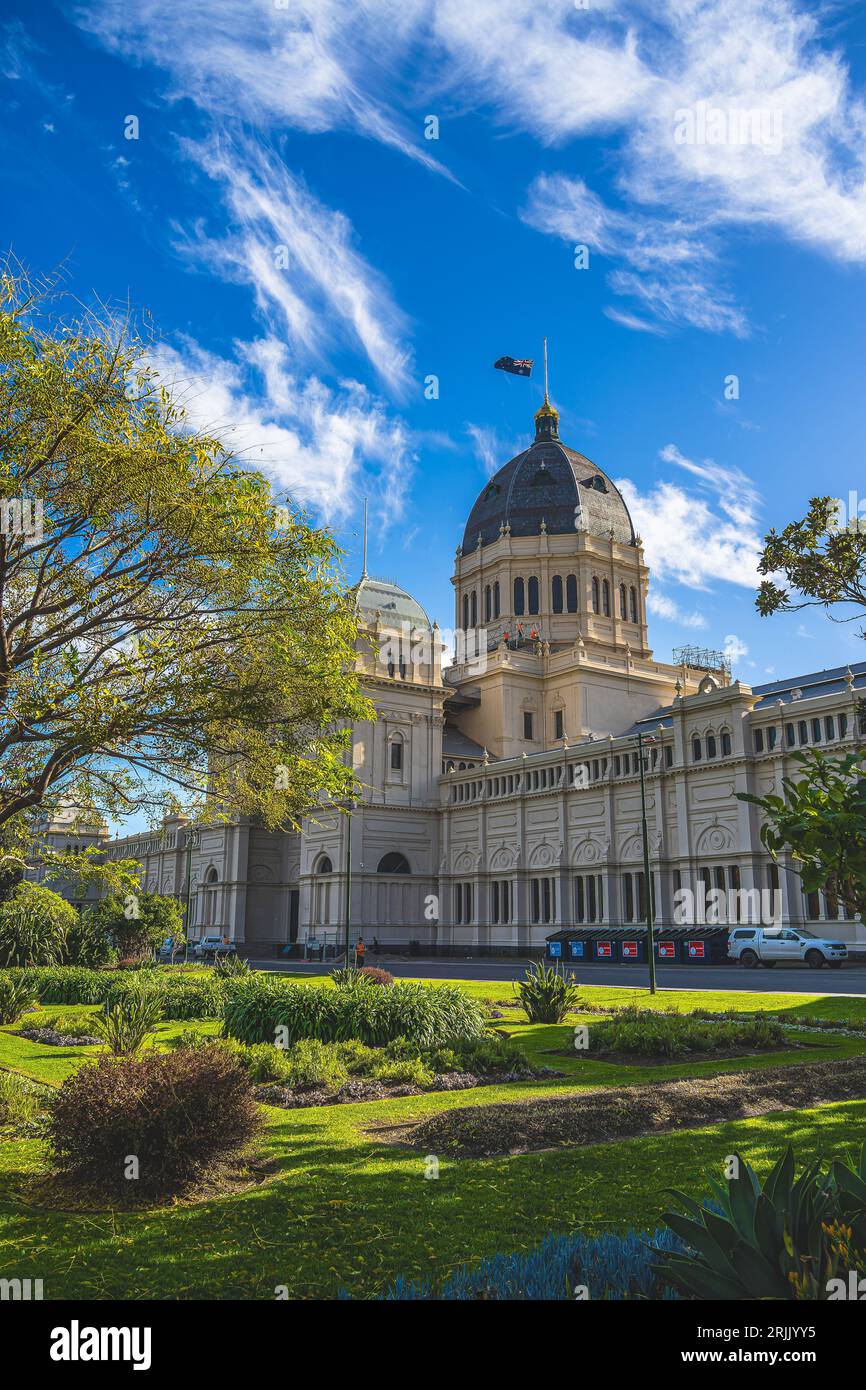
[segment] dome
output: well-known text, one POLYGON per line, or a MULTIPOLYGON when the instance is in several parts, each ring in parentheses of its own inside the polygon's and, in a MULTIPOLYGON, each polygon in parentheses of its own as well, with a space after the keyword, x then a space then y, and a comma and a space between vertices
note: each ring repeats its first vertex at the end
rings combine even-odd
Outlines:
POLYGON ((558 414, 546 399, 535 417, 537 435, 533 444, 508 462, 491 478, 472 507, 464 534, 462 552, 469 555, 478 545, 479 533, 484 546, 499 538, 500 528, 508 522, 512 536, 538 536, 544 521, 548 534, 573 534, 577 528, 606 539, 613 530, 613 539, 622 544, 635 544, 635 531, 622 494, 604 472, 588 458, 562 444, 558 436, 558 414))
POLYGON ((412 629, 421 628, 431 629, 431 624, 424 609, 410 594, 393 582, 364 575, 355 589, 355 608, 358 615, 373 621, 379 611, 384 626, 399 626, 405 621, 412 629))

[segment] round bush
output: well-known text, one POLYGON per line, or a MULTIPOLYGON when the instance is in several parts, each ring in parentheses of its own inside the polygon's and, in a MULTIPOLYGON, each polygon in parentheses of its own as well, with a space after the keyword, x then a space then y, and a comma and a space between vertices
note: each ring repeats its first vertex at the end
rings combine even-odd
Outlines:
POLYGON ((71 904, 51 890, 30 882, 25 881, 18 884, 9 899, 0 906, 0 966, 29 966, 50 965, 63 958, 68 934, 78 927, 78 914, 71 904))
POLYGON ((363 967, 359 973, 362 978, 381 986, 390 986, 394 984, 394 976, 389 972, 383 969, 375 967, 363 967))
POLYGON ((177 1192, 222 1162, 240 1155, 259 1131, 260 1119, 248 1077, 224 1048, 216 1046, 194 1050, 182 1049, 169 1053, 147 1052, 141 1058, 104 1056, 94 1065, 86 1065, 64 1082, 50 1102, 47 1141, 56 1171, 78 1183, 112 1194, 162 1196, 177 1192), (138 1179, 127 1178, 129 1156, 138 1159, 138 1179))

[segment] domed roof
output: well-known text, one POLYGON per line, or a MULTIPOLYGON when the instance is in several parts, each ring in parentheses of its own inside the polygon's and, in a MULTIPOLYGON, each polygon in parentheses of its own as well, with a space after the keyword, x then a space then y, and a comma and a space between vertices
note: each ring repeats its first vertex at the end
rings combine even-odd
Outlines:
POLYGON ((393 582, 364 575, 355 588, 355 608, 358 615, 372 621, 379 611, 384 626, 399 626, 406 621, 412 629, 422 627, 431 630, 431 624, 424 609, 410 594, 393 582))
POLYGON ((512 536, 537 536, 544 521, 548 534, 571 534, 579 529, 606 539, 612 531, 614 540, 623 544, 635 544, 635 532, 623 495, 603 471, 588 458, 562 444, 558 436, 558 414, 547 400, 536 414, 536 437, 534 443, 503 466, 489 481, 472 507, 464 534, 462 552, 467 555, 477 547, 480 533, 483 546, 499 538, 500 527, 508 522, 512 536))

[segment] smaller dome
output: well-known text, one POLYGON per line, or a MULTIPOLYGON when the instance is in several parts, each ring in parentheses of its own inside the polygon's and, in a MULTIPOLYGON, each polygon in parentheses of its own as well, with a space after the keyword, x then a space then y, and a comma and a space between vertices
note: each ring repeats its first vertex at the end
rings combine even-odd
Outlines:
POLYGON ((399 626, 406 621, 412 629, 421 628, 431 629, 431 624, 423 607, 409 594, 395 583, 365 575, 355 587, 355 608, 358 615, 373 622, 379 612, 384 626, 399 626))

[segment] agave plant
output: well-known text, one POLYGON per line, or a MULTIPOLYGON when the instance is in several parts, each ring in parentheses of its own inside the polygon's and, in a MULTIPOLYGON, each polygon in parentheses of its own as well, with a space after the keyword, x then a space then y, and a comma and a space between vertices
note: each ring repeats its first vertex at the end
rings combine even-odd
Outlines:
POLYGON ((214 961, 214 975, 218 978, 230 978, 245 977, 251 973, 251 967, 249 961, 242 956, 228 955, 217 956, 214 961))
POLYGON ((517 993, 531 1023, 560 1024, 568 1012, 575 1009, 578 1004, 578 991, 576 986, 567 980, 551 967, 547 966, 541 960, 530 964, 523 980, 517 983, 517 993))
POLYGON ((790 1144, 763 1184, 745 1159, 736 1154, 732 1178, 711 1183, 719 1211, 702 1207, 679 1192, 673 1193, 688 1214, 669 1212, 664 1215, 665 1224, 686 1243, 690 1252, 665 1255, 655 1269, 663 1281, 688 1297, 705 1300, 821 1300, 830 1297, 832 1281, 847 1277, 851 1272, 866 1273, 866 1143, 856 1164, 835 1157, 825 1173, 816 1161, 796 1177, 793 1151, 790 1144))

